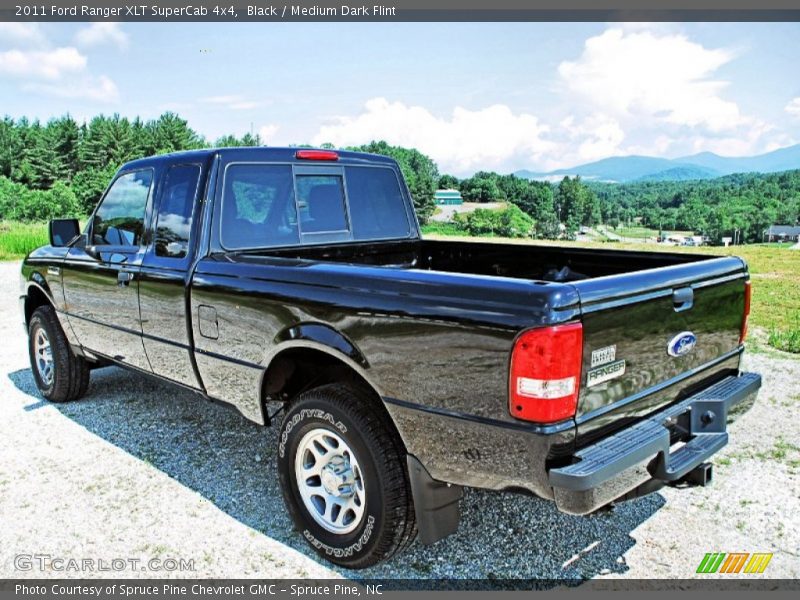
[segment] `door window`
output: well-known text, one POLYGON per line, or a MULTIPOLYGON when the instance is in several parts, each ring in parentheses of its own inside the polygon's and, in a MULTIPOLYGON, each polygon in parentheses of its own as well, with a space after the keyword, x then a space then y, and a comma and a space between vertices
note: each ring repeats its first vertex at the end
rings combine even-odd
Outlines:
POLYGON ((157 256, 180 259, 186 257, 188 250, 193 211, 200 174, 200 167, 196 165, 179 165, 170 168, 166 176, 160 202, 155 235, 155 251, 157 256))
POLYGON ((144 232, 144 223, 145 211, 153 177, 153 170, 143 170, 124 174, 117 178, 110 188, 96 212, 92 224, 92 244, 137 247, 141 244, 144 232))

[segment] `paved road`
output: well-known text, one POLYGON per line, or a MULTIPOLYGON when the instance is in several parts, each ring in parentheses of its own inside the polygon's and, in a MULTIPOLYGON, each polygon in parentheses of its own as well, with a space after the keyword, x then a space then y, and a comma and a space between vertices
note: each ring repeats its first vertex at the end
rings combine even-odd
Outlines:
MULTIPOLYGON (((87 398, 61 407, 44 402, 35 389, 28 366, 24 333, 19 323, 17 263, 0 263, 0 411, 0 578, 44 575, 14 570, 15 555, 41 553, 56 557, 105 559, 121 558, 194 560, 194 571, 145 573, 126 568, 124 576, 261 577, 315 577, 352 576, 316 559, 292 530, 275 480, 275 434, 193 395, 112 367, 94 372, 87 398)), ((549 502, 514 495, 474 491, 465 496, 461 529, 455 536, 428 548, 415 544, 408 553, 358 576, 431 578, 446 577, 585 578, 595 577, 678 578, 691 577, 704 554, 711 551, 760 551, 777 552, 765 576, 798 578, 800 501, 797 405, 800 362, 754 355, 748 363, 765 375, 766 389, 758 405, 731 428, 732 441, 723 454, 713 488, 667 491, 619 505, 610 512, 583 518, 559 514, 549 502)))

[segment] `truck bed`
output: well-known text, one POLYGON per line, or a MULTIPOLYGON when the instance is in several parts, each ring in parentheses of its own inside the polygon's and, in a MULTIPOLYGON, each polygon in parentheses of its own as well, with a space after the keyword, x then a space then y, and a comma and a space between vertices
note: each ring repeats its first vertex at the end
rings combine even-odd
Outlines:
POLYGON ((291 257, 301 259, 438 271, 457 274, 495 276, 538 281, 574 281, 713 259, 707 255, 578 248, 573 247, 481 242, 422 240, 391 243, 374 243, 282 249, 264 252, 269 255, 291 257))

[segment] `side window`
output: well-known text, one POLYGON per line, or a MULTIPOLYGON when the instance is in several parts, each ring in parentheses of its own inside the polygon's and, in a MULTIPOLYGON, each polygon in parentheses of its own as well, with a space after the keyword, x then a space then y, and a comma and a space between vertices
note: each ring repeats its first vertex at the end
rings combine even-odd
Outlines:
POLYGON ((224 247, 230 249, 279 246, 299 243, 299 236, 294 199, 292 169, 289 165, 232 164, 226 168, 222 203, 221 240, 224 247))
POLYGON ((347 185, 354 239, 359 240, 390 238, 407 238, 410 234, 410 227, 405 200, 402 194, 395 171, 389 168, 347 167, 347 185))
POLYGON ((155 251, 157 256, 176 258, 184 258, 187 254, 188 250, 193 211, 201 168, 197 165, 178 165, 170 168, 166 176, 160 202, 155 235, 155 251))
POLYGON ((341 175, 297 175, 296 180, 298 207, 300 222, 300 228, 303 234, 347 231, 348 229, 344 194, 341 175))
POLYGON ((144 231, 144 218, 147 201, 153 177, 152 169, 128 173, 119 177, 112 185, 95 214, 92 225, 92 243, 96 245, 112 245, 136 247, 141 244, 144 231))

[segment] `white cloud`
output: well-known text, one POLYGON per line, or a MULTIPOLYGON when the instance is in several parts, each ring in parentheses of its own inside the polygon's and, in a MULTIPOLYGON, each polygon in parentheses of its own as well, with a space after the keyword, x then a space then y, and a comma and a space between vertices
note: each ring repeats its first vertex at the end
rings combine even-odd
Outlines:
POLYGON ((719 70, 737 57, 737 53, 727 48, 709 48, 688 38, 672 25, 611 25, 602 33, 587 39, 579 57, 559 63, 558 72, 563 100, 571 112, 588 120, 599 114, 617 122, 618 130, 610 124, 591 133, 588 122, 579 133, 590 137, 580 142, 569 131, 559 133, 568 135, 578 150, 565 151, 563 157, 598 155, 607 149, 613 149, 615 154, 679 155, 702 151, 710 151, 729 156, 755 154, 782 142, 784 138, 779 129, 763 119, 744 113, 731 96, 728 83, 719 76, 719 70))
POLYGON ((209 104, 219 105, 231 110, 249 110, 260 107, 262 103, 251 100, 240 95, 221 95, 203 98, 199 101, 209 104))
POLYGON ((122 49, 127 48, 129 41, 128 35, 120 28, 120 23, 110 22, 95 22, 77 32, 75 36, 75 43, 80 46, 85 47, 90 47, 107 44, 112 44, 122 49))
POLYGON ((88 70, 88 58, 73 47, 62 47, 49 50, 22 50, 16 49, 0 52, 0 75, 19 80, 24 91, 64 98, 77 98, 100 102, 113 102, 119 100, 119 93, 115 82, 105 75, 95 76, 88 70))
POLYGON ((508 106, 498 104, 474 111, 460 107, 455 108, 448 118, 437 117, 422 106, 409 106, 401 102, 391 102, 384 98, 374 98, 367 101, 362 112, 355 116, 342 116, 334 118, 332 122, 322 126, 311 142, 316 145, 329 142, 337 146, 355 145, 377 140, 385 140, 391 144, 413 147, 430 156, 437 162, 442 172, 452 172, 456 174, 467 174, 476 169, 502 168, 512 163, 519 167, 535 163, 553 146, 542 137, 548 129, 530 114, 514 114, 508 106))
POLYGON ((0 46, 5 47, 14 47, 18 46, 33 47, 40 47, 46 45, 46 39, 37 23, 0 22, 0 46))
POLYGON ((111 103, 119 100, 119 91, 114 81, 104 75, 97 77, 85 74, 82 76, 65 82, 53 83, 32 83, 23 85, 23 89, 62 98, 83 99, 105 103, 111 103))
POLYGON ((7 75, 18 78, 31 79, 58 80, 65 75, 83 71, 87 64, 87 58, 74 47, 64 47, 45 51, 26 51, 16 49, 0 52, 0 75, 7 75))
POLYGON ((562 162, 571 158, 568 154, 575 154, 574 161, 587 162, 611 156, 622 154, 621 144, 625 140, 626 135, 618 121, 606 115, 600 114, 593 114, 578 122, 573 115, 563 120, 557 133, 568 137, 568 142, 558 159, 562 162), (577 146, 577 151, 569 151, 577 146))
POLYGON ((781 147, 792 143, 790 138, 781 132, 777 132, 775 127, 761 121, 756 121, 751 127, 720 136, 688 135, 681 138, 681 142, 690 146, 693 152, 709 151, 725 156, 745 156, 768 151, 775 148, 775 143, 781 147))
POLYGON ((736 103, 725 99, 720 95, 728 83, 713 79, 716 71, 734 58, 734 53, 726 49, 708 49, 680 34, 659 34, 652 31, 612 28, 586 41, 582 55, 576 61, 563 61, 558 68, 559 75, 569 91, 578 95, 597 110, 615 115, 653 118, 660 121, 693 127, 701 126, 713 132, 729 131, 750 122, 741 113, 736 103))
POLYGON ((793 99, 786 105, 785 110, 787 113, 795 117, 800 117, 800 96, 793 99))
POLYGON ((625 147, 624 154, 639 155, 666 156, 668 152, 675 144, 676 140, 668 135, 660 134, 653 137, 648 137, 645 142, 638 144, 635 143, 625 147))
POLYGON ((261 127, 258 133, 261 139, 262 143, 266 143, 270 141, 275 135, 279 129, 279 126, 274 124, 269 124, 261 127))
MULTIPOLYGON (((43 94, 62 98, 81 99, 99 102, 116 102, 119 98, 119 91, 113 80, 105 75, 98 75, 91 72, 88 57, 75 46, 57 46, 47 40, 38 24, 0 23, 0 47, 5 46, 10 49, 0 51, 0 83, 8 85, 3 79, 17 81, 20 89, 29 93, 43 94)), ((95 24, 112 26, 97 27, 93 25, 77 33, 75 41, 100 42, 101 34, 116 43, 124 43, 128 38, 113 24, 95 24)))

